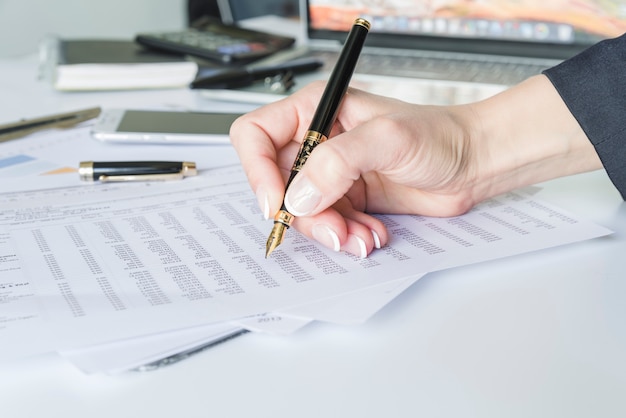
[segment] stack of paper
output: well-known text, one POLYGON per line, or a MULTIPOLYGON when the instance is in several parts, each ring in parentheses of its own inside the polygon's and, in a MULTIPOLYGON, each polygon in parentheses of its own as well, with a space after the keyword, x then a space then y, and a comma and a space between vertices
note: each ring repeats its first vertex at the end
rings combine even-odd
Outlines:
MULTIPOLYGON (((0 356, 7 357, 57 351, 86 372, 115 372, 173 362, 205 346, 248 331, 288 335, 314 320, 352 325, 362 323, 427 272, 533 251, 608 234, 606 229, 577 218, 522 192, 509 193, 481 204, 465 215, 451 218, 380 215, 393 237, 388 245, 364 259, 326 249, 293 230, 270 258, 265 259, 265 242, 272 222, 264 221, 239 165, 211 169, 210 163, 199 163, 200 176, 177 182, 80 185, 77 175, 20 176, 16 192, 2 167, 15 163, 15 156, 25 153, 40 165, 69 164, 68 160, 97 147, 84 127, 70 133, 56 133, 3 147, 0 152, 0 176, 6 178, 0 198, 0 299, 2 306, 0 356), (53 142, 60 153, 56 158, 43 148, 53 142)), ((96 149, 106 158, 112 147, 96 149)), ((169 156, 191 150, 171 149, 169 156)))

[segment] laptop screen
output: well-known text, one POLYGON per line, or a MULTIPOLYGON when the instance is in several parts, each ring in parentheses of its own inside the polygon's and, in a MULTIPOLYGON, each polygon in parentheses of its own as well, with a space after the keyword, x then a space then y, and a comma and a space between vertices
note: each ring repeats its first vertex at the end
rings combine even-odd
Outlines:
POLYGON ((367 43, 373 46, 445 50, 565 58, 602 39, 619 36, 626 31, 626 0, 307 0, 307 15, 309 38, 314 39, 343 39, 356 17, 366 18, 373 24, 367 43))

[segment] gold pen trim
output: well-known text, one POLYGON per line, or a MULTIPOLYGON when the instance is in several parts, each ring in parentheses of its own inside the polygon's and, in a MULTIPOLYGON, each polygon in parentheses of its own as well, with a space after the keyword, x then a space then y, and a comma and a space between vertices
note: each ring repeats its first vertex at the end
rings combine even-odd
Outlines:
POLYGON ((80 180, 85 181, 94 181, 93 176, 93 162, 91 161, 82 161, 84 162, 80 162, 78 171, 80 179, 80 180))
POLYGON ((274 221, 282 224, 286 226, 286 227, 290 227, 294 220, 295 216, 285 210, 281 210, 274 216, 274 221))
POLYGON ((306 133, 302 143, 296 159, 292 167, 292 171, 300 171, 303 166, 316 146, 326 141, 327 137, 321 133, 316 131, 309 130, 306 133))
POLYGON ((365 19, 361 18, 357 18, 354 23, 354 25, 359 25, 364 27, 369 31, 371 27, 371 26, 370 22, 365 19))
POLYGON ((193 176, 197 175, 197 167, 195 162, 183 162, 182 173, 184 177, 193 176))

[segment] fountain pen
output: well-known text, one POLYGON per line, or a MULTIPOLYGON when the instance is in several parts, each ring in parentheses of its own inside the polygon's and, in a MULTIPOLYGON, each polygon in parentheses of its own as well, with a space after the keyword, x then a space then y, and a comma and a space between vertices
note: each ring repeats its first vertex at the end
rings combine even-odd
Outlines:
MULTIPOLYGON (((345 95, 364 43, 370 28, 370 23, 364 19, 357 17, 349 33, 325 88, 295 160, 285 187, 287 189, 295 176, 299 172, 314 149, 317 145, 327 140, 333 125, 336 119, 338 110, 345 95)), ((287 211, 284 202, 274 218, 274 225, 266 243, 266 258, 283 242, 286 231, 291 225, 295 216, 287 211)))

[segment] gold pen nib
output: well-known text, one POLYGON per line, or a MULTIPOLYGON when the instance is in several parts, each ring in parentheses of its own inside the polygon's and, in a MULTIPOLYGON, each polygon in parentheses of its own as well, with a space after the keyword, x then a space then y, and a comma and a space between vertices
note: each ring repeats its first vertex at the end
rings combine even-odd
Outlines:
POLYGON ((284 234, 287 228, 288 227, 279 222, 276 222, 268 238, 266 245, 266 253, 265 257, 267 258, 282 242, 284 238, 284 234))
POLYGON ((271 232, 266 243, 266 258, 283 242, 285 233, 290 226, 293 221, 294 216, 282 208, 274 217, 275 222, 271 232))

